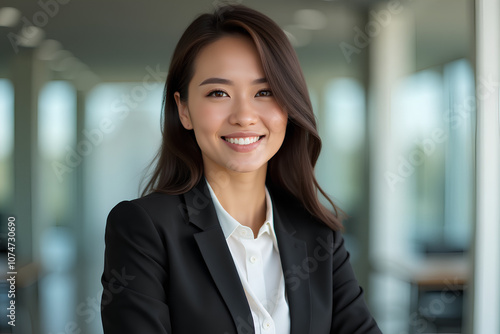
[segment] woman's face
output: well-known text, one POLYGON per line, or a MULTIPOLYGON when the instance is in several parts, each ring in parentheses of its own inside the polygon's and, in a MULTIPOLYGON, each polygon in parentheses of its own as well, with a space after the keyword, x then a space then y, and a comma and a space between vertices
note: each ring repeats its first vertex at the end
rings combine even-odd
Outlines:
POLYGON ((257 50, 250 38, 238 35, 224 37, 203 48, 197 56, 194 66, 194 75, 188 87, 188 100, 181 103, 179 93, 175 94, 181 121, 185 129, 193 129, 198 144, 201 149, 206 173, 222 171, 246 172, 265 172, 268 162, 279 149, 284 140, 287 122, 287 115, 278 105, 266 80, 257 50))

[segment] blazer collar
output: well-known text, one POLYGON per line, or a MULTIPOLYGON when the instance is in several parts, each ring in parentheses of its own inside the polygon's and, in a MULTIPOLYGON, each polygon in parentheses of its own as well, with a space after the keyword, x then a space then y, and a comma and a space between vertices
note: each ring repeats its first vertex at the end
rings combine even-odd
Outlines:
POLYGON ((202 178, 195 187, 183 195, 185 202, 185 210, 187 214, 189 222, 195 225, 202 230, 206 230, 218 227, 220 225, 218 221, 214 205, 204 178, 202 178))
POLYGON ((208 188, 203 178, 193 189, 184 194, 186 209, 188 216, 189 222, 197 226, 201 231, 193 235, 195 239, 210 273, 229 310, 239 334, 248 333, 253 334, 254 330, 251 312, 236 268, 219 222, 217 216, 208 188))
POLYGON ((291 214, 287 214, 291 208, 297 205, 296 200, 288 201, 284 200, 279 192, 273 191, 271 195, 273 199, 274 220, 276 232, 285 282, 290 313, 291 327, 291 334, 299 334, 310 333, 310 322, 312 314, 310 295, 310 283, 308 270, 304 270, 304 265, 307 265, 307 243, 295 236, 296 231, 292 223, 301 224, 309 223, 305 221, 297 221, 301 218, 291 214))
MULTIPOLYGON (((208 269, 232 316, 239 333, 254 333, 252 316, 239 276, 217 217, 216 211, 207 186, 205 180, 201 180, 192 190, 184 194, 185 203, 189 221, 200 229, 194 236, 208 269)), ((281 194, 270 189, 273 206, 273 213, 275 228, 286 287, 286 292, 289 304, 291 324, 291 334, 302 334, 309 333, 311 314, 309 279, 309 273, 302 269, 307 257, 306 243, 294 236, 296 232, 292 222, 297 218, 286 214, 292 204, 280 201, 281 194)), ((297 224, 303 224, 308 222, 297 222, 297 224)))

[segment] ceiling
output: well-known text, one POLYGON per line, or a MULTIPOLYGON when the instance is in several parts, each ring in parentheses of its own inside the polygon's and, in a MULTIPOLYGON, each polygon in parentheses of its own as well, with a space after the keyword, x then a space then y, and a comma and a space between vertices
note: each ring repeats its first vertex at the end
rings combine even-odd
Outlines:
MULTIPOLYGON (((21 11, 21 21, 38 22, 43 23, 44 38, 57 41, 102 81, 130 81, 141 80, 147 67, 159 66, 166 70, 174 46, 183 30, 196 15, 212 10, 219 0, 172 1, 158 0, 137 1, 129 0, 49 0, 35 1, 3 0, 0 7, 14 7, 21 11), (45 10, 40 3, 52 3, 45 10)), ((311 64, 339 63, 338 70, 348 72, 359 68, 356 63, 346 66, 339 44, 343 41, 353 41, 355 27, 363 27, 362 18, 368 16, 376 2, 367 0, 346 1, 302 0, 246 0, 240 2, 267 14, 286 30, 294 30, 298 39, 305 38, 310 41, 307 45, 296 48, 302 63, 311 64), (306 31, 297 28, 296 12, 301 9, 317 9, 326 16, 326 25, 322 30, 306 31)), ((419 0, 407 5, 412 11, 416 24, 416 52, 418 67, 430 66, 434 63, 469 56, 472 42, 472 0, 419 0)), ((9 75, 9 67, 16 55, 8 37, 20 33, 23 23, 11 27, 0 27, 0 77, 9 75)), ((377 1, 381 7, 387 6, 385 2, 377 1)))

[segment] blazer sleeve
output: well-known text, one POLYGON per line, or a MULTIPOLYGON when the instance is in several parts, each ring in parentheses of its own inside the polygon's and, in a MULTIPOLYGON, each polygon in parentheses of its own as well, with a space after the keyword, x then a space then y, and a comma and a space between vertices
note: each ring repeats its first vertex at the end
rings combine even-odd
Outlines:
POLYGON ((134 202, 120 202, 109 214, 106 226, 105 237, 106 248, 104 270, 101 281, 103 286, 103 293, 101 303, 101 315, 103 327, 105 334, 140 334, 147 333, 164 334, 171 333, 169 310, 166 299, 167 263, 166 247, 152 220, 144 209, 134 202))
POLYGON ((380 334, 382 333, 369 311, 364 299, 364 293, 355 276, 349 260, 350 255, 346 250, 344 246, 344 240, 340 232, 334 232, 333 275, 333 316, 330 334, 380 334))

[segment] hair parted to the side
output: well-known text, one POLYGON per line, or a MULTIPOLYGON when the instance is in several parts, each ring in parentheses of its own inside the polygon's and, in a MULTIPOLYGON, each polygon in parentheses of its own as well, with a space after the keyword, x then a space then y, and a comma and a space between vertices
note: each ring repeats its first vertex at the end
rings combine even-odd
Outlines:
POLYGON ((174 97, 174 92, 179 92, 182 100, 186 101, 188 97, 188 85, 194 74, 194 61, 202 48, 229 34, 241 34, 251 37, 255 44, 259 53, 265 75, 278 103, 288 116, 288 122, 284 141, 280 149, 268 163, 267 181, 298 199, 311 214, 334 230, 342 229, 342 213, 320 187, 314 175, 314 167, 321 151, 321 142, 316 127, 316 123, 305 80, 296 53, 284 32, 276 23, 262 13, 241 5, 224 5, 217 8, 213 14, 204 14, 195 19, 184 32, 177 45, 172 58, 164 90, 163 105, 162 145, 155 159, 156 164, 150 179, 142 193, 159 192, 174 194, 185 193, 194 187, 203 177, 203 164, 201 152, 192 130, 187 130, 181 125, 174 97), (318 192, 322 194, 332 206, 333 212, 321 204, 318 197, 318 192))

